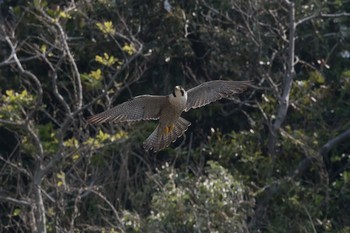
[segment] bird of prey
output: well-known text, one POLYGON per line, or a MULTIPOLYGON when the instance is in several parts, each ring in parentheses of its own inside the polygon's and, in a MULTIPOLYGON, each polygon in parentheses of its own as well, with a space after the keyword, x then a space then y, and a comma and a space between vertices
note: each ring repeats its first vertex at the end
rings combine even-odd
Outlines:
POLYGON ((203 83, 193 88, 186 91, 180 86, 175 86, 173 92, 167 96, 151 95, 141 95, 103 112, 89 117, 86 121, 91 124, 97 124, 107 122, 120 122, 146 120, 159 120, 159 124, 149 137, 145 140, 143 145, 145 150, 152 150, 156 152, 163 149, 173 142, 187 130, 191 123, 180 116, 182 112, 201 107, 215 101, 225 98, 229 98, 236 94, 240 93, 247 89, 253 83, 250 81, 232 81, 216 80, 203 83))

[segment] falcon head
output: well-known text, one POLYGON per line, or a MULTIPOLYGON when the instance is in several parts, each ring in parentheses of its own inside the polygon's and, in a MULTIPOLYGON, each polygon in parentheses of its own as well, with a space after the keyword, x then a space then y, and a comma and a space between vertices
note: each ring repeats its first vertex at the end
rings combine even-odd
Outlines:
POLYGON ((185 96, 187 96, 187 94, 183 87, 179 86, 175 86, 175 87, 172 94, 173 96, 173 97, 177 98, 185 96))
POLYGON ((183 108, 185 108, 187 101, 187 92, 180 86, 175 86, 175 88, 173 90, 172 94, 169 95, 169 99, 170 103, 182 109, 183 108))

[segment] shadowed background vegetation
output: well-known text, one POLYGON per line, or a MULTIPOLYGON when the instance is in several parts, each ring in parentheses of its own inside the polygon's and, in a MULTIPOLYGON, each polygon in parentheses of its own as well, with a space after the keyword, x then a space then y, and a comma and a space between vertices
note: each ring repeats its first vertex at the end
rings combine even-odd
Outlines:
POLYGON ((82 1, 4 1, 0 2, 0 210, 0 232, 340 232, 350 232, 350 180, 350 1, 256 0, 132 1, 104 0, 82 1), (105 110, 135 96, 143 94, 169 94, 175 85, 181 85, 188 89, 203 82, 217 79, 232 80, 253 80, 254 87, 239 95, 183 114, 192 124, 186 133, 168 148, 158 153, 145 152, 141 144, 155 128, 156 122, 141 122, 133 124, 105 124, 97 126, 87 125, 86 117, 105 110))

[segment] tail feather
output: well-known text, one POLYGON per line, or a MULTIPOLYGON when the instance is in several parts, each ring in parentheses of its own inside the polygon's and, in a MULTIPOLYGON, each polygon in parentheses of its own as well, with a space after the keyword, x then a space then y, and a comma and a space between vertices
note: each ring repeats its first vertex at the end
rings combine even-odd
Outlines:
POLYGON ((159 124, 156 128, 148 138, 144 141, 143 145, 145 150, 148 150, 146 151, 153 149, 153 144, 154 146, 157 142, 159 129, 159 124))
POLYGON ((164 128, 160 128, 159 124, 157 127, 147 139, 145 140, 144 145, 145 150, 152 150, 156 152, 157 151, 161 150, 166 147, 172 142, 173 142, 185 132, 191 124, 191 123, 183 118, 179 117, 173 124, 173 126, 170 131, 168 131, 164 128))

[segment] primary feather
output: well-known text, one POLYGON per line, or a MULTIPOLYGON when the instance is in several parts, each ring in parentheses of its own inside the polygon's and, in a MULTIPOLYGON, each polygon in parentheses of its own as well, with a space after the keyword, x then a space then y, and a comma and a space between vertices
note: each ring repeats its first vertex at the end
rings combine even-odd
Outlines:
POLYGON ((193 108, 198 108, 223 98, 228 98, 243 91, 249 87, 253 83, 250 81, 232 81, 217 80, 213 81, 206 82, 195 87, 187 91, 188 98, 186 108, 185 110, 186 112, 193 108))

